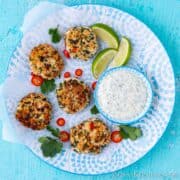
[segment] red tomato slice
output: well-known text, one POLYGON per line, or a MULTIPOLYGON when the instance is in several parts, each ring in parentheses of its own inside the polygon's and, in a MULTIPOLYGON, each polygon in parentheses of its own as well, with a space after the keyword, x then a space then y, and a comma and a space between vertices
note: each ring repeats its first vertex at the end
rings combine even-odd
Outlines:
POLYGON ((92 83, 92 89, 94 90, 96 86, 97 81, 96 81, 92 83))
POLYGON ((56 122, 58 126, 64 126, 65 124, 65 119, 63 118, 58 118, 56 122))
POLYGON ((63 142, 67 142, 68 141, 70 136, 68 132, 66 131, 60 131, 60 140, 63 142))
POLYGON ((68 58, 70 58, 70 55, 68 51, 66 50, 63 51, 65 57, 68 58))
POLYGON ((120 134, 120 131, 113 131, 111 134, 111 140, 115 143, 120 143, 118 142, 122 141, 123 138, 122 137, 120 134))
POLYGON ((75 71, 75 75, 78 76, 82 76, 83 72, 83 70, 81 69, 76 69, 75 71))
POLYGON ((33 85, 37 86, 41 86, 44 80, 43 79, 41 76, 33 75, 31 81, 33 85))
POLYGON ((64 74, 64 78, 69 78, 71 76, 70 72, 65 72, 64 74))

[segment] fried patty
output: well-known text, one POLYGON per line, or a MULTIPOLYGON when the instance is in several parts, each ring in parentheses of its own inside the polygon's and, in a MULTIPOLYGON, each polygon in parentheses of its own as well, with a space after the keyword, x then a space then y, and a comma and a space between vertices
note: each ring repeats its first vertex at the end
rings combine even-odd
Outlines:
POLYGON ((29 128, 36 130, 40 130, 46 128, 46 127, 49 123, 51 118, 52 108, 51 104, 47 101, 46 97, 42 94, 38 93, 31 93, 26 96, 22 98, 18 104, 15 116, 16 116, 16 119, 20 121, 23 125, 29 128))
POLYGON ((65 45, 67 50, 72 58, 76 58, 87 61, 90 58, 97 52, 98 46, 96 36, 92 29, 88 27, 72 27, 74 28, 70 28, 65 34, 65 45))
POLYGON ((62 83, 60 83, 60 85, 58 89, 56 91, 58 102, 61 108, 63 108, 64 111, 70 114, 73 114, 83 109, 89 104, 90 100, 90 88, 83 82, 75 78, 71 78, 66 80, 62 83))
POLYGON ((33 73, 42 77, 49 80, 53 79, 59 75, 64 67, 64 64, 62 59, 57 50, 50 45, 48 44, 41 44, 36 47, 33 48, 29 56, 30 66, 33 73))
POLYGON ((89 118, 89 119, 70 129, 70 139, 71 145, 76 152, 83 153, 92 153, 97 154, 101 152, 102 147, 110 143, 110 131, 105 123, 100 120, 101 119, 95 118, 89 118))

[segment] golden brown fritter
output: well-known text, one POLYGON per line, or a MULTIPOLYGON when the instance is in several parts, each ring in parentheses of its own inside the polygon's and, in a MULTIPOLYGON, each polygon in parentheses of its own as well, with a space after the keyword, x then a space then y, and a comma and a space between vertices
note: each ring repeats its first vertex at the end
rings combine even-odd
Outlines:
POLYGON ((66 80, 62 83, 61 82, 59 89, 56 90, 58 102, 61 108, 63 108, 64 111, 71 114, 75 113, 83 109, 89 104, 90 100, 90 89, 87 85, 75 78, 71 78, 66 80))
POLYGON ((50 80, 53 79, 59 75, 64 67, 64 64, 62 59, 57 50, 52 47, 51 45, 47 44, 41 44, 36 47, 33 48, 29 56, 30 66, 33 73, 42 77, 42 78, 50 80))
POLYGON ((103 122, 97 118, 89 118, 89 119, 70 129, 70 139, 71 145, 76 152, 83 153, 93 153, 97 154, 101 152, 102 147, 110 143, 110 131, 104 122, 103 122))
POLYGON ((16 119, 20 121, 23 125, 29 128, 31 128, 35 130, 40 130, 46 128, 46 127, 49 123, 51 118, 52 108, 51 104, 47 101, 46 97, 42 94, 38 93, 31 93, 29 94, 21 99, 21 100, 18 104, 15 116, 16 116, 16 119))
POLYGON ((87 61, 90 58, 97 52, 98 46, 96 36, 92 29, 88 27, 73 27, 75 28, 70 28, 65 34, 65 45, 67 50, 72 58, 76 58, 87 61))

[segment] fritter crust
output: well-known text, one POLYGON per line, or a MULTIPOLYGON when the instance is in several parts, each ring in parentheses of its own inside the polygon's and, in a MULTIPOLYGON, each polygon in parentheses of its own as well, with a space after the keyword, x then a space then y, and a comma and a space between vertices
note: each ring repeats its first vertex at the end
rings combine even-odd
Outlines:
POLYGON ((98 46, 96 36, 92 29, 88 27, 72 27, 74 28, 70 28, 65 34, 65 45, 67 50, 72 58, 77 58, 86 61, 90 58, 97 52, 98 46))
POLYGON ((51 118, 52 109, 52 105, 48 102, 46 98, 43 94, 37 93, 31 93, 26 96, 22 98, 18 104, 15 116, 16 116, 16 119, 20 121, 23 125, 29 128, 36 130, 40 130, 46 128, 46 127, 49 123, 51 118))
POLYGON ((41 76, 42 78, 50 80, 53 79, 59 75, 61 75, 60 74, 64 67, 63 59, 62 59, 57 50, 50 45, 48 44, 41 44, 33 48, 29 56, 29 60, 31 69, 34 74, 37 75, 41 76))
POLYGON ((75 78, 70 78, 61 83, 59 89, 56 90, 56 91, 58 102, 61 108, 63 108, 64 111, 70 114, 73 114, 80 111, 86 107, 89 104, 90 100, 90 88, 83 82, 75 78))
POLYGON ((110 131, 107 126, 104 122, 97 118, 89 118, 89 119, 83 122, 76 126, 71 128, 70 133, 70 141, 73 148, 76 152, 83 153, 93 153, 97 154, 101 152, 102 147, 103 147, 110 143, 110 131))

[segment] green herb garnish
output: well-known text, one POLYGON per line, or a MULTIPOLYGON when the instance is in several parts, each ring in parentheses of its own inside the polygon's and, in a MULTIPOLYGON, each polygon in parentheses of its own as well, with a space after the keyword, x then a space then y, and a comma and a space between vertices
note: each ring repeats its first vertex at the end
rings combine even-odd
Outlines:
POLYGON ((99 112, 96 106, 93 106, 90 111, 91 111, 91 114, 98 114, 99 112))
POLYGON ((50 28, 48 33, 51 35, 51 39, 53 43, 58 43, 60 41, 61 37, 61 36, 58 30, 58 26, 57 28, 52 29, 54 28, 50 28))
POLYGON ((40 88, 42 93, 45 93, 43 94, 48 93, 52 91, 56 88, 55 80, 53 79, 51 80, 44 80, 44 81, 40 88))
POLYGON ((57 138, 48 137, 50 136, 41 137, 37 140, 41 143, 41 148, 42 152, 45 157, 54 157, 56 154, 61 152, 63 145, 59 140, 59 136, 60 132, 58 128, 53 128, 52 126, 48 125, 47 128, 47 130, 51 132, 52 135, 56 137, 57 138))
POLYGON ((38 139, 41 144, 41 149, 43 153, 44 156, 47 157, 54 157, 56 154, 61 152, 63 145, 62 143, 55 139, 47 136, 48 137, 41 137, 38 139))
POLYGON ((51 132, 52 135, 59 138, 59 136, 60 132, 58 128, 53 128, 52 126, 48 125, 47 128, 47 130, 51 132))
POLYGON ((134 141, 135 140, 140 137, 142 136, 142 132, 141 128, 137 127, 133 127, 126 125, 122 125, 118 126, 120 127, 120 132, 121 136, 125 139, 129 139, 128 138, 134 141))

